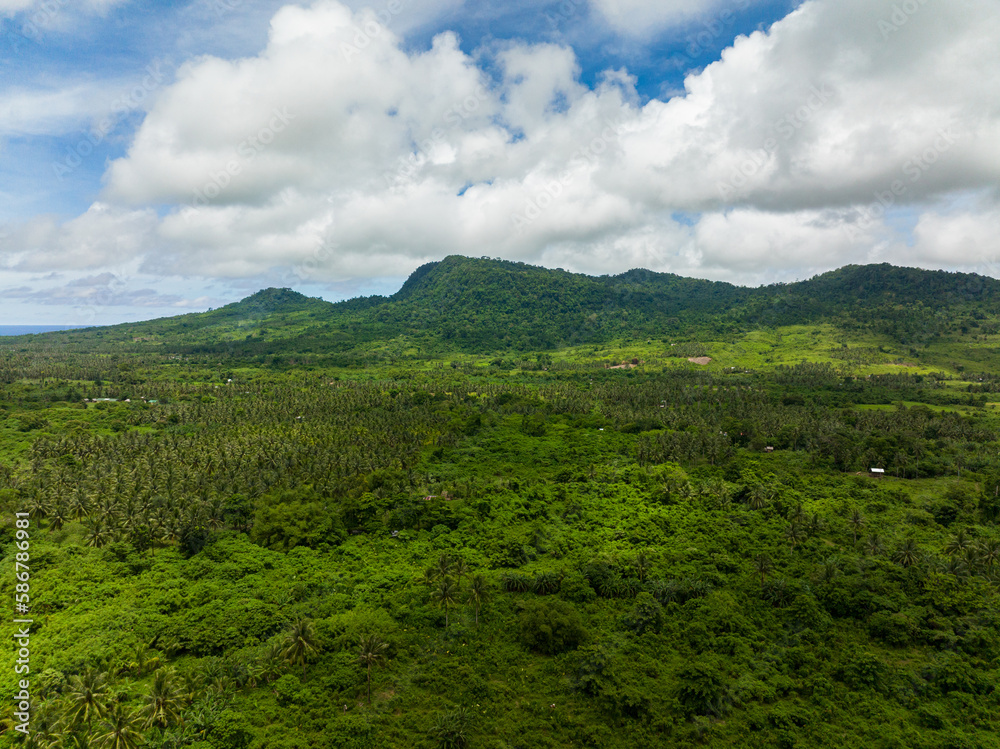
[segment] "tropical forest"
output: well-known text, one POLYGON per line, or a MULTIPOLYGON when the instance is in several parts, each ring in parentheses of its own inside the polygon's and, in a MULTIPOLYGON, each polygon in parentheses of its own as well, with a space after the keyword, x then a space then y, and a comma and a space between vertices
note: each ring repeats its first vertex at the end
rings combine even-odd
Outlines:
POLYGON ((0 747, 87 749, 554 749, 758 748, 986 749, 1000 745, 1000 283, 984 276, 874 265, 849 266, 806 281, 751 288, 644 271, 594 277, 493 259, 451 256, 418 269, 396 294, 332 303, 275 287, 214 311, 141 322, 0 339, 0 588, 6 604, 0 747))

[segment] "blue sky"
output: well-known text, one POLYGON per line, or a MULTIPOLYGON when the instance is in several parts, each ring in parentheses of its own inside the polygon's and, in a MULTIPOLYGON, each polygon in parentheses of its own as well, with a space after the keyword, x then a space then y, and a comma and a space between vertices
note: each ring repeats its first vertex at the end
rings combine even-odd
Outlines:
POLYGON ((281 285, 333 300, 395 290, 416 266, 451 253, 498 256, 596 274, 641 267, 749 284, 801 278, 851 262, 881 261, 997 274, 998 94, 997 20, 988 0, 964 0, 948 5, 851 0, 698 0, 563 0, 556 2, 446 0, 292 4, 266 1, 0 0, 0 324, 107 323, 177 314, 232 302, 264 286, 281 285))

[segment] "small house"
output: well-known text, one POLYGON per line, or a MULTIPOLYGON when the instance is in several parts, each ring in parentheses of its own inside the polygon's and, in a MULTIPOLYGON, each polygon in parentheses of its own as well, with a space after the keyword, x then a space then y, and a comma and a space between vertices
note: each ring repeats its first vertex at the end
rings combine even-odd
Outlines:
POLYGON ((873 467, 869 469, 869 476, 880 478, 884 476, 885 470, 881 468, 875 468, 873 467))
POLYGON ((774 447, 772 446, 767 446, 764 451, 767 453, 771 453, 774 452, 774 447))

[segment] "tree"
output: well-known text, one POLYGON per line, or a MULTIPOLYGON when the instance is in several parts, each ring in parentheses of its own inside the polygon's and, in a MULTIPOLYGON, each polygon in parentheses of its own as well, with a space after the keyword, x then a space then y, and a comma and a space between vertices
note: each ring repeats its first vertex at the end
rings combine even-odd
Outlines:
POLYGON ((993 540, 983 540, 979 545, 978 549, 980 564, 985 568, 988 573, 992 572, 994 567, 1000 559, 1000 542, 993 540))
POLYGON ((750 509, 757 510, 765 509, 771 498, 771 493, 769 489, 762 484, 756 484, 751 489, 747 497, 747 504, 750 509))
POLYGON ((384 653, 389 644, 381 640, 375 635, 369 635, 361 639, 359 646, 358 662, 366 667, 367 675, 367 698, 369 705, 371 702, 371 672, 372 666, 380 664, 384 659, 384 653))
POLYGON ((911 567, 919 562, 921 555, 920 551, 913 539, 907 539, 893 555, 893 560, 905 568, 911 567))
POLYGON ((853 542, 856 543, 859 535, 866 525, 866 521, 863 515, 858 510, 854 510, 848 520, 848 524, 851 529, 852 533, 853 542))
POLYGON ((971 547, 972 542, 968 537, 964 529, 958 531, 956 535, 951 538, 944 547, 944 552, 949 556, 954 557, 961 554, 971 547))
POLYGON ((520 636, 521 642, 531 649, 549 655, 554 655, 575 648, 584 638, 586 634, 581 617, 574 606, 557 598, 526 602, 519 616, 520 636))
POLYGON ((181 721, 182 705, 181 695, 175 683, 173 670, 162 668, 154 673, 153 682, 146 697, 144 711, 146 727, 157 726, 161 728, 166 728, 181 721))
POLYGON ((302 666, 304 677, 306 663, 309 658, 319 650, 318 638, 313 621, 303 618, 298 618, 292 625, 290 629, 286 634, 282 644, 282 654, 286 661, 293 665, 298 664, 302 666))
POLYGON ((807 537, 806 531, 799 522, 793 521, 786 529, 784 534, 793 548, 804 541, 807 537))
POLYGON ((432 592, 432 600, 439 606, 445 609, 446 617, 446 627, 449 626, 449 614, 450 608, 456 604, 456 600, 458 593, 458 588, 450 578, 446 577, 439 578, 436 588, 432 592))
POLYGON ((464 749, 468 744, 468 735, 469 713, 464 707, 446 712, 439 716, 433 729, 434 736, 437 740, 437 749, 464 749))
POLYGON ((69 704, 68 714, 73 723, 86 722, 89 734, 92 728, 93 719, 104 715, 110 696, 107 681, 107 674, 91 668, 80 675, 73 675, 70 679, 67 695, 69 704))
POLYGON ((482 603, 488 594, 489 586, 488 582, 482 574, 472 576, 468 596, 468 602, 474 605, 475 611, 475 623, 478 628, 478 620, 482 603))
POLYGON ((641 553, 636 556, 633 566, 640 581, 645 582, 647 576, 653 564, 646 553, 641 553))
POLYGON ((881 538, 877 532, 869 535, 865 542, 865 550, 873 556, 878 556, 884 551, 884 547, 881 538))
POLYGON ((471 574, 471 568, 465 560, 461 558, 457 558, 453 560, 452 569, 456 577, 456 583, 459 588, 461 587, 461 581, 462 577, 471 574))
POLYGON ((759 553, 754 557, 753 564, 753 568, 756 574, 760 576, 761 586, 765 583, 767 575, 773 570, 773 565, 769 557, 763 553, 759 553))
POLYGON ((116 704, 103 721, 94 740, 94 745, 100 749, 136 749, 142 741, 139 718, 135 713, 128 711, 122 704, 116 704))

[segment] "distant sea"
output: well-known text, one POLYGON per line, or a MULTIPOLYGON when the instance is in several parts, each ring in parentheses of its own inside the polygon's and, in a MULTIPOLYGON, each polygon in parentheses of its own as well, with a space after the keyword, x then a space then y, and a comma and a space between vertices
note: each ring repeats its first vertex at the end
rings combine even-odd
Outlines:
POLYGON ((16 336, 66 330, 87 327, 78 325, 0 325, 0 336, 16 336))

